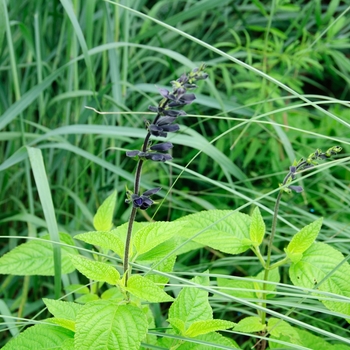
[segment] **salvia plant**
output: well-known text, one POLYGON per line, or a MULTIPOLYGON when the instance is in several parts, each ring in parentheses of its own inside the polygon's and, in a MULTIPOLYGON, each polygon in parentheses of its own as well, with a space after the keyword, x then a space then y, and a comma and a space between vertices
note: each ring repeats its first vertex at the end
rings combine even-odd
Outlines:
MULTIPOLYGON (((313 344, 320 344, 318 349, 350 349, 343 343, 340 348, 307 331, 311 326, 290 316, 292 309, 286 314, 277 313, 271 306, 280 280, 279 267, 289 267, 289 276, 292 284, 323 304, 330 312, 346 320, 350 320, 349 284, 344 282, 344 276, 350 276, 350 266, 340 252, 328 244, 315 242, 322 225, 322 217, 297 232, 284 249, 284 254, 273 257, 273 251, 280 201, 284 193, 303 192, 303 188, 295 184, 298 175, 315 167, 321 161, 336 155, 342 150, 339 146, 330 147, 325 153, 318 149, 306 158, 295 162, 282 182, 276 200, 270 233, 266 236, 266 226, 258 206, 249 215, 233 210, 210 210, 184 216, 172 222, 135 222, 137 210, 146 210, 155 203, 152 197, 160 191, 159 187, 148 189, 140 189, 143 163, 147 161, 164 162, 173 159, 168 152, 173 146, 170 142, 156 142, 157 138, 180 130, 177 121, 185 116, 185 112, 177 109, 193 102, 196 96, 188 91, 194 89, 198 80, 207 79, 203 65, 172 82, 172 91, 158 89, 162 97, 158 105, 149 107, 155 114, 154 120, 145 122, 147 133, 140 150, 130 150, 125 154, 137 162, 133 189, 126 192, 126 202, 132 207, 129 222, 113 228, 113 216, 117 192, 112 193, 98 209, 93 222, 95 230, 74 236, 77 243, 66 233, 60 233, 61 274, 68 274, 77 270, 91 281, 86 285, 66 285, 67 295, 60 300, 43 299, 47 309, 53 316, 28 328, 4 346, 4 350, 35 349, 115 349, 126 350, 149 349, 194 350, 240 348, 236 337, 242 334, 255 338, 255 349, 293 348, 298 349, 313 348, 313 344), (237 278, 221 275, 214 280, 207 270, 199 273, 190 281, 172 273, 177 255, 206 246, 228 255, 241 254, 251 249, 261 264, 261 271, 254 276, 237 278), (241 315, 239 322, 215 318, 208 293, 227 303, 236 303, 250 309, 249 313, 241 315), (167 324, 156 326, 153 312, 159 303, 166 303, 167 324), (95 246, 94 254, 82 248, 80 242, 95 246), (181 289, 172 289, 169 279, 177 285, 184 285, 181 289), (295 324, 302 326, 307 330, 299 329, 295 324)), ((47 235, 20 245, 0 258, 0 273, 20 275, 55 275, 53 253, 57 247, 47 235)), ((323 335, 331 340, 337 336, 324 329, 323 335)), ((16 336, 19 329, 15 325, 9 330, 16 336)))

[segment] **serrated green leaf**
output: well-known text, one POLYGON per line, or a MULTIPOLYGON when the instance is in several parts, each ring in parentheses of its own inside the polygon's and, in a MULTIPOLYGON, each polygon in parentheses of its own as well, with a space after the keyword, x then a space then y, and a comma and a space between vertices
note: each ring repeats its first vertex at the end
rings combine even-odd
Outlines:
POLYGON ((301 229, 292 239, 289 243, 285 250, 288 255, 299 254, 297 253, 302 253, 308 249, 315 240, 321 228, 322 224, 323 218, 317 220, 301 229))
POLYGON ((260 212, 259 207, 256 207, 253 212, 251 218, 250 232, 249 230, 251 241, 255 243, 256 246, 260 245, 262 242, 265 234, 266 228, 265 224, 260 212))
POLYGON ((166 293, 152 281, 140 275, 132 275, 129 279, 127 289, 130 293, 139 298, 146 301, 159 303, 160 302, 167 302, 175 300, 171 296, 166 293))
MULTIPOLYGON (((54 269, 53 248, 52 243, 48 241, 50 239, 49 235, 41 237, 44 241, 34 240, 21 244, 0 258, 0 274, 25 275, 33 275, 54 276, 54 269)), ((77 251, 73 248, 63 246, 61 247, 62 273, 65 274, 70 273, 75 270, 70 258, 70 254, 77 254, 77 251)), ((61 242, 74 246, 74 242, 69 235, 60 232, 60 238, 61 242)))
POLYGON ((72 331, 75 332, 75 321, 70 320, 63 318, 48 318, 50 319, 46 319, 45 322, 57 325, 72 331))
POLYGON ((250 249, 250 240, 249 231, 251 220, 250 216, 242 213, 225 210, 209 210, 185 216, 175 221, 176 222, 187 221, 186 225, 178 234, 183 237, 191 239, 196 242, 220 251, 231 254, 238 254, 250 249))
POLYGON ((148 322, 146 315, 141 309, 131 304, 123 305, 119 305, 111 301, 101 300, 89 303, 83 306, 78 314, 76 324, 75 349, 93 349, 116 350, 139 350, 140 344, 147 334, 148 322))
POLYGON ((79 271, 88 278, 97 281, 106 282, 112 285, 116 284, 120 277, 119 273, 113 266, 106 263, 92 260, 79 255, 74 255, 76 256, 71 256, 71 260, 75 267, 79 271))
POLYGON ((184 336, 190 337, 194 337, 205 334, 220 330, 224 330, 229 329, 234 327, 235 323, 229 321, 217 319, 213 319, 209 320, 206 320, 193 322, 188 328, 185 333, 184 336))
POLYGON ((168 318, 167 320, 169 324, 173 327, 174 330, 180 334, 184 334, 185 330, 185 324, 183 320, 176 318, 168 318))
MULTIPOLYGON (((269 282, 273 282, 273 284, 267 283, 265 289, 266 290, 272 292, 268 294, 267 293, 267 297, 271 297, 276 294, 272 293, 276 290, 276 285, 279 281, 280 283, 280 277, 279 270, 280 269, 276 268, 274 269, 269 271, 269 272, 267 280, 269 282)), ((256 291, 256 296, 259 298, 263 298, 263 294, 262 292, 264 283, 262 282, 253 282, 254 287, 256 291)), ((261 272, 254 277, 252 278, 256 278, 258 280, 264 280, 265 272, 265 270, 262 270, 261 272)))
MULTIPOLYGON (((344 261, 344 257, 339 251, 324 243, 313 243, 308 250, 305 251, 301 260, 297 263, 292 263, 289 270, 290 279, 294 285, 313 289, 316 285, 320 283, 320 285, 316 287, 314 295, 317 295, 317 290, 328 292, 341 296, 350 297, 350 286, 348 276, 350 276, 350 264, 344 261)), ((334 296, 334 300, 321 300, 328 309, 350 316, 350 304, 342 301, 334 296)))
POLYGON ((71 302, 62 301, 43 298, 43 300, 49 311, 54 317, 59 318, 63 318, 69 320, 75 321, 76 320, 76 316, 81 307, 81 305, 71 302))
POLYGON ((21 333, 15 338, 14 338, 3 347, 2 350, 34 350, 61 349, 62 343, 66 340, 73 339, 74 333, 67 329, 53 325, 51 327, 50 325, 38 324, 27 329, 22 333, 21 333))
POLYGON ((125 239, 124 241, 120 238, 116 229, 107 232, 105 231, 93 231, 80 234, 74 236, 74 238, 85 242, 94 245, 99 246, 106 249, 109 249, 118 254, 122 258, 124 254, 125 239))
POLYGON ((244 319, 240 320, 238 324, 234 327, 234 331, 240 332, 251 333, 259 332, 264 330, 266 326, 261 323, 261 317, 252 316, 250 317, 245 317, 244 319))
POLYGON ((89 294, 90 292, 89 288, 85 285, 79 284, 72 284, 65 287, 65 291, 68 293, 85 294, 89 294))
POLYGON ((101 299, 106 300, 120 301, 124 299, 125 296, 124 295, 118 287, 112 287, 103 292, 101 296, 101 299))
MULTIPOLYGON (((232 348, 236 348, 239 349, 239 347, 236 342, 232 339, 224 336, 219 333, 214 332, 206 334, 202 335, 201 335, 195 338, 196 339, 208 342, 209 343, 214 344, 210 346, 202 346, 198 349, 201 350, 211 350, 215 349, 214 345, 220 345, 232 348)), ((186 350, 186 348, 181 348, 180 346, 179 350, 186 350)))
MULTIPOLYGON (((175 300, 171 306, 169 310, 169 318, 176 318, 180 319, 185 322, 185 327, 186 329, 194 322, 202 320, 208 320, 213 319, 212 310, 208 300, 208 292, 201 289, 193 286, 194 287, 184 287, 180 292, 175 300)), ((196 276, 193 280, 194 282, 200 284, 205 278, 205 283, 209 283, 209 277, 204 277, 196 276)))
MULTIPOLYGON (((337 350, 336 345, 332 345, 321 338, 305 330, 296 328, 297 327, 292 327, 295 329, 299 336, 301 345, 308 348, 312 349, 323 350, 337 350)), ((345 346, 344 350, 346 349, 350 350, 350 347, 343 345, 345 346)))
POLYGON ((248 299, 254 299, 256 296, 254 291, 254 287, 253 282, 246 280, 237 280, 222 278, 217 278, 217 283, 220 288, 220 291, 229 295, 231 295, 239 298, 248 299))
POLYGON ((102 204, 98 209, 96 215, 94 216, 93 223, 94 226, 97 231, 109 231, 111 228, 113 224, 113 215, 116 202, 116 197, 117 193, 118 192, 114 191, 113 192, 109 197, 108 196, 102 204))
MULTIPOLYGON (((176 259, 176 257, 177 256, 173 255, 168 258, 164 260, 160 263, 155 266, 155 269, 159 271, 166 272, 172 272, 176 259)), ((164 285, 169 281, 169 277, 154 273, 150 273, 146 275, 146 278, 149 279, 155 283, 164 284, 164 285)))
POLYGON ((157 246, 162 243, 173 237, 174 235, 179 233, 183 228, 186 224, 173 221, 175 222, 157 222, 151 223, 137 231, 133 238, 133 242, 138 254, 143 254, 149 251, 157 246))
POLYGON ((88 294, 81 296, 74 300, 78 303, 83 304, 84 304, 99 300, 100 298, 95 294, 88 294))
POLYGON ((144 264, 148 264, 153 263, 162 259, 174 250, 177 246, 176 239, 172 238, 168 240, 156 246, 156 247, 141 255, 136 258, 136 261, 144 264))
MULTIPOLYGON (((300 345, 301 341, 299 336, 297 332, 294 327, 291 326, 291 325, 284 321, 276 318, 270 318, 268 321, 268 326, 267 328, 269 333, 276 339, 282 340, 286 340, 292 343, 292 344, 296 344, 300 345)), ((271 342, 269 346, 272 346, 271 342)))

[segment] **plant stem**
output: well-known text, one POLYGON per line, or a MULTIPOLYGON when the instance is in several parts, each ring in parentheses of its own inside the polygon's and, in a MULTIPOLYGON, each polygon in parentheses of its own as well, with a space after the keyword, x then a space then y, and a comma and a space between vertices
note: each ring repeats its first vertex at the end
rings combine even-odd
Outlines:
MULTIPOLYGON (((264 281, 268 281, 268 276, 270 269, 271 256, 274 237, 276 231, 277 221, 278 212, 282 195, 282 191, 280 191, 277 197, 274 210, 271 232, 268 244, 267 256, 265 266, 264 281)), ((261 315, 261 323, 265 325, 266 316, 266 312, 262 312, 261 315)), ((263 293, 262 296, 263 300, 266 300, 267 296, 267 293, 263 293)), ((267 284, 265 282, 263 285, 263 291, 266 291, 267 284)), ((266 307, 266 302, 261 306, 266 307)))
MULTIPOLYGON (((125 278, 125 287, 127 287, 128 278, 131 273, 129 262, 130 248, 133 225, 137 212, 137 208, 133 207, 129 218, 128 227, 125 245, 123 265, 125 278)), ((139 159, 135 175, 134 186, 134 193, 137 194, 139 193, 141 177, 144 160, 139 159)), ((142 148, 142 152, 146 152, 149 141, 151 134, 149 131, 146 136, 142 148)), ((158 113, 155 118, 153 122, 154 124, 160 118, 160 114, 158 113)))

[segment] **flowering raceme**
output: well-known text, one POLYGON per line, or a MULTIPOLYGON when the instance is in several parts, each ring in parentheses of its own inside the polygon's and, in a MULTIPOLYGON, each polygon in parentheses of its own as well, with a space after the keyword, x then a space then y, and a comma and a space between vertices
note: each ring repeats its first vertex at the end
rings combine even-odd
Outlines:
POLYGON ((147 191, 140 195, 138 193, 142 165, 144 161, 149 160, 159 162, 164 162, 172 159, 171 155, 167 153, 173 146, 171 142, 167 142, 152 144, 149 137, 167 137, 167 133, 172 132, 176 132, 180 129, 179 125, 175 123, 176 119, 180 116, 186 116, 185 112, 181 110, 172 110, 175 108, 190 104, 196 99, 194 93, 187 93, 188 89, 196 88, 195 81, 208 78, 208 74, 204 73, 205 66, 201 65, 199 68, 195 68, 188 74, 183 74, 176 80, 171 82, 173 89, 170 93, 167 89, 161 88, 159 90, 160 94, 163 98, 157 106, 149 106, 149 110, 158 113, 152 122, 146 122, 147 134, 141 150, 126 151, 126 156, 133 158, 139 162, 135 178, 135 194, 127 190, 127 196, 126 203, 132 203, 134 208, 147 209, 154 202, 148 197, 159 191, 160 188, 147 191))

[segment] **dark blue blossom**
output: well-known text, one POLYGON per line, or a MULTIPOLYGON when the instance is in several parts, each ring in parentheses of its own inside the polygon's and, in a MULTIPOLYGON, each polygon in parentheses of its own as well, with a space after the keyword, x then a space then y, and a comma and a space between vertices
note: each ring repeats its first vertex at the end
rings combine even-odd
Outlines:
POLYGON ((153 200, 149 198, 149 197, 158 192, 161 188, 155 188, 145 192, 141 195, 127 193, 128 197, 129 198, 124 201, 127 203, 132 203, 132 204, 134 208, 138 208, 142 210, 145 210, 149 208, 154 202, 153 200))
POLYGON ((164 162, 172 159, 171 155, 167 154, 151 152, 146 152, 135 150, 131 151, 127 151, 126 154, 127 156, 135 159, 136 160, 140 160, 138 159, 157 161, 164 162))
POLYGON ((155 151, 165 152, 172 148, 173 148, 173 144, 169 142, 165 142, 163 143, 159 143, 154 145, 150 147, 150 150, 155 151))

